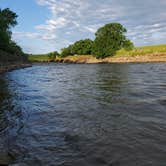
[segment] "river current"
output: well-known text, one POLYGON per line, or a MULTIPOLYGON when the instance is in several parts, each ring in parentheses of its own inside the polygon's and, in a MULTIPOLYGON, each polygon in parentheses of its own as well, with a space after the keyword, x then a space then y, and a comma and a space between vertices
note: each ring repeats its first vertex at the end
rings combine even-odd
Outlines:
POLYGON ((11 165, 24 166, 124 166, 166 166, 166 63, 122 64, 55 64, 36 64, 29 68, 13 71, 0 76, 0 164, 7 163, 11 165))

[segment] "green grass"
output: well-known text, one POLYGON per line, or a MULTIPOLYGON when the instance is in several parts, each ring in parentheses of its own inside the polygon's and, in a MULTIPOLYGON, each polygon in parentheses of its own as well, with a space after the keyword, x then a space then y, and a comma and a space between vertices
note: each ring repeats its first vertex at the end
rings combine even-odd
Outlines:
POLYGON ((47 56, 49 55, 29 55, 28 59, 30 60, 28 61, 35 62, 43 62, 50 61, 49 57, 47 56))
POLYGON ((116 56, 120 56, 124 55, 131 56, 141 55, 152 54, 162 53, 166 53, 166 44, 162 45, 157 45, 149 46, 137 47, 130 51, 127 51, 123 49, 119 50, 116 54, 116 56))

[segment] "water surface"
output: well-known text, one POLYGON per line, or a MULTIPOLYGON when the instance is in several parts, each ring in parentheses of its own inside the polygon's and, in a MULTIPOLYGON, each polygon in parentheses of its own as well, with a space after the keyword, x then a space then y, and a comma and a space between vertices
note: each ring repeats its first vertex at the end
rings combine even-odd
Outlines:
POLYGON ((21 166, 27 165, 44 166, 137 166, 166 166, 166 63, 146 63, 144 64, 95 64, 91 65, 83 64, 61 64, 35 65, 32 67, 11 72, 0 76, 0 162, 16 163, 21 166))

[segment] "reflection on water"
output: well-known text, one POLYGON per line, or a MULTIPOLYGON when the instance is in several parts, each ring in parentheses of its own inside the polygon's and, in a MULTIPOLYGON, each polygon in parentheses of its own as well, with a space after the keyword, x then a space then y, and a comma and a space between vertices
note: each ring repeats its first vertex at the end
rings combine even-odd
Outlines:
POLYGON ((79 165, 84 166, 133 166, 137 165, 142 166, 157 166, 155 165, 165 166, 166 160, 165 156, 166 152, 166 64, 162 63, 149 64, 104 64, 88 65, 84 64, 80 65, 51 64, 47 65, 34 65, 33 67, 15 71, 2 76, 0 86, 1 91, 0 118, 0 134, 2 139, 0 141, 0 147, 5 146, 8 152, 4 158, 4 150, 0 148, 0 162, 4 161, 6 162, 17 163, 21 166, 23 165, 56 166, 75 166, 79 165))

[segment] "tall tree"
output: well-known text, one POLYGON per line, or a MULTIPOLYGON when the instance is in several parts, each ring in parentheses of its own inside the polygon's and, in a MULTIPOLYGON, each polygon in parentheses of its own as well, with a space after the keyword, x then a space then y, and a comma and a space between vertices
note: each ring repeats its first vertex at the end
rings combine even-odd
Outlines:
POLYGON ((133 45, 132 42, 129 41, 124 34, 128 31, 120 24, 118 23, 109 23, 111 24, 106 24, 106 25, 98 29, 96 33, 95 34, 96 37, 94 41, 93 48, 93 54, 98 58, 103 58, 105 57, 114 55, 116 52, 118 50, 124 47, 127 48, 131 47, 133 45))
POLYGON ((20 46, 19 46, 13 41, 12 40, 12 36, 11 38, 12 33, 11 28, 17 25, 17 14, 9 9, 10 8, 5 8, 7 9, 0 9, 0 62, 2 63, 18 61, 22 61, 27 60, 27 57, 23 52, 20 46))
POLYGON ((9 9, 8 8, 1 10, 0 8, 0 49, 7 50, 10 48, 8 46, 10 45, 11 35, 12 34, 10 30, 10 28, 15 26, 16 24, 17 26, 17 22, 16 20, 17 16, 16 13, 13 12, 9 9))
POLYGON ((1 10, 0 8, 0 25, 1 29, 2 27, 6 29, 7 30, 11 29, 10 28, 15 26, 16 24, 17 26, 17 20, 16 22, 17 14, 12 11, 8 8, 1 10))

